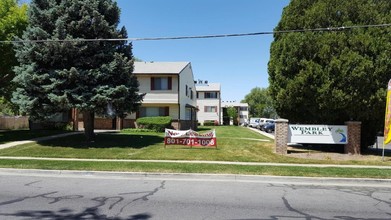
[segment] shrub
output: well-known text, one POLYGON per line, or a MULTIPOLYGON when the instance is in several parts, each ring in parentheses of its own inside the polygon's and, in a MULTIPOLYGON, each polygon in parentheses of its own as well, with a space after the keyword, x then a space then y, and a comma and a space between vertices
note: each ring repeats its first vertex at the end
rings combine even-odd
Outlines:
POLYGON ((135 133, 150 132, 157 132, 154 130, 142 128, 128 128, 126 129, 122 129, 121 132, 124 133, 135 133))
POLYGON ((206 122, 205 120, 203 125, 206 126, 215 126, 215 121, 211 120, 207 120, 206 122))
POLYGON ((165 130, 165 128, 170 128, 171 126, 171 122, 172 118, 169 116, 161 116, 157 117, 145 117, 137 119, 136 121, 139 127, 139 128, 150 129, 159 132, 161 132, 165 130))

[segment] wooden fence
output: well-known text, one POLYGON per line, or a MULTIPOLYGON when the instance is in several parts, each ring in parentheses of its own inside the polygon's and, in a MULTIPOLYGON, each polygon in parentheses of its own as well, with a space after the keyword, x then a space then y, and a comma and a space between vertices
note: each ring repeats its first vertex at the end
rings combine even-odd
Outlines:
POLYGON ((6 116, 1 116, 0 119, 0 130, 10 130, 23 129, 27 129, 29 128, 29 124, 28 117, 24 116, 10 116, 12 117, 6 116))

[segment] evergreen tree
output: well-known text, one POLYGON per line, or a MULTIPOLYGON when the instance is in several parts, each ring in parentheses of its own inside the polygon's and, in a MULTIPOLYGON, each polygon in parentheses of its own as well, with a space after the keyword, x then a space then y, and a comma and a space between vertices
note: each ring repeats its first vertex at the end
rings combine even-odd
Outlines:
MULTIPOLYGON (((279 115, 293 122, 302 123, 343 124, 347 120, 362 121, 362 146, 365 147, 374 142, 376 133, 382 130, 384 117, 385 89, 391 73, 391 28, 378 27, 380 28, 363 28, 335 31, 276 34, 271 47, 271 58, 269 62, 269 78, 271 95, 275 101, 274 105, 279 115)), ((391 0, 352 0, 348 1, 332 0, 292 0, 284 10, 276 31, 351 26, 383 24, 391 23, 391 0)))
MULTIPOLYGON (((16 36, 21 36, 26 28, 27 24, 27 4, 19 5, 17 0, 0 0, 0 41, 10 41, 14 40, 16 36)), ((17 62, 13 48, 13 45, 10 43, 0 43, 0 56, 1 54, 0 63, 0 98, 3 96, 2 103, 9 105, 8 101, 10 101, 14 87, 14 86, 11 82, 15 75, 12 70, 13 66, 17 66, 17 62)))
POLYGON ((136 110, 143 96, 138 94, 138 81, 132 73, 133 69, 132 50, 131 45, 124 41, 85 41, 80 39, 110 39, 127 38, 126 29, 117 30, 120 15, 120 11, 116 3, 111 0, 32 0, 29 12, 29 25, 23 36, 23 40, 48 40, 40 43, 32 41, 18 45, 16 52, 20 65, 15 68, 16 74, 14 81, 19 85, 13 96, 13 101, 20 106, 21 111, 25 112, 35 119, 43 119, 57 112, 76 108, 83 113, 85 133, 88 141, 94 140, 94 120, 95 114, 106 114, 122 116, 127 112, 131 112, 136 110))

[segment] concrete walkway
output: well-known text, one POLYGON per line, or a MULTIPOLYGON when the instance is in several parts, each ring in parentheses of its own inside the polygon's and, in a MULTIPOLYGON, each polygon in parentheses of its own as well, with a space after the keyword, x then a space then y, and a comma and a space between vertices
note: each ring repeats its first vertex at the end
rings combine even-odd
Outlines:
POLYGON ((249 129, 253 131, 261 134, 265 136, 274 140, 275 138, 274 133, 268 133, 255 128, 247 127, 249 129))
MULTIPOLYGON (((54 135, 43 137, 33 139, 29 140, 19 141, 10 142, 5 144, 0 144, 0 150, 24 144, 32 143, 36 143, 40 141, 44 141, 62 137, 66 137, 69 136, 83 133, 83 131, 78 131, 76 132, 72 132, 54 135)), ((96 130, 93 132, 98 133, 116 133, 119 131, 115 130, 96 130)))
POLYGON ((77 134, 79 134, 82 132, 69 132, 71 133, 66 133, 54 135, 43 137, 33 139, 29 140, 19 141, 10 142, 5 144, 0 144, 0 150, 12 147, 19 145, 30 143, 36 143, 36 142, 48 140, 57 138, 69 136, 77 134))

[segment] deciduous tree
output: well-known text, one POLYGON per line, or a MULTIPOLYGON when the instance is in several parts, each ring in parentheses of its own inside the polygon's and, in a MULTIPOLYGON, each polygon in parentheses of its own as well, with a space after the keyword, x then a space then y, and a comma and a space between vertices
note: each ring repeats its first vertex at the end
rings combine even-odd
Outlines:
MULTIPOLYGON (((19 5, 17 0, 0 0, 0 41, 10 41, 14 40, 16 36, 21 36, 26 28, 27 24, 27 5, 25 4, 19 5)), ((0 96, 5 98, 1 101, 5 103, 4 104, 8 103, 12 95, 12 90, 15 88, 11 82, 15 75, 12 68, 17 65, 17 61, 14 52, 12 43, 0 43, 0 96)))
POLYGON ((276 118, 277 116, 275 109, 273 107, 272 99, 269 93, 267 88, 262 88, 256 87, 251 90, 249 94, 246 95, 244 100, 241 102, 248 103, 250 107, 249 110, 251 117, 261 117, 272 118, 276 118))

